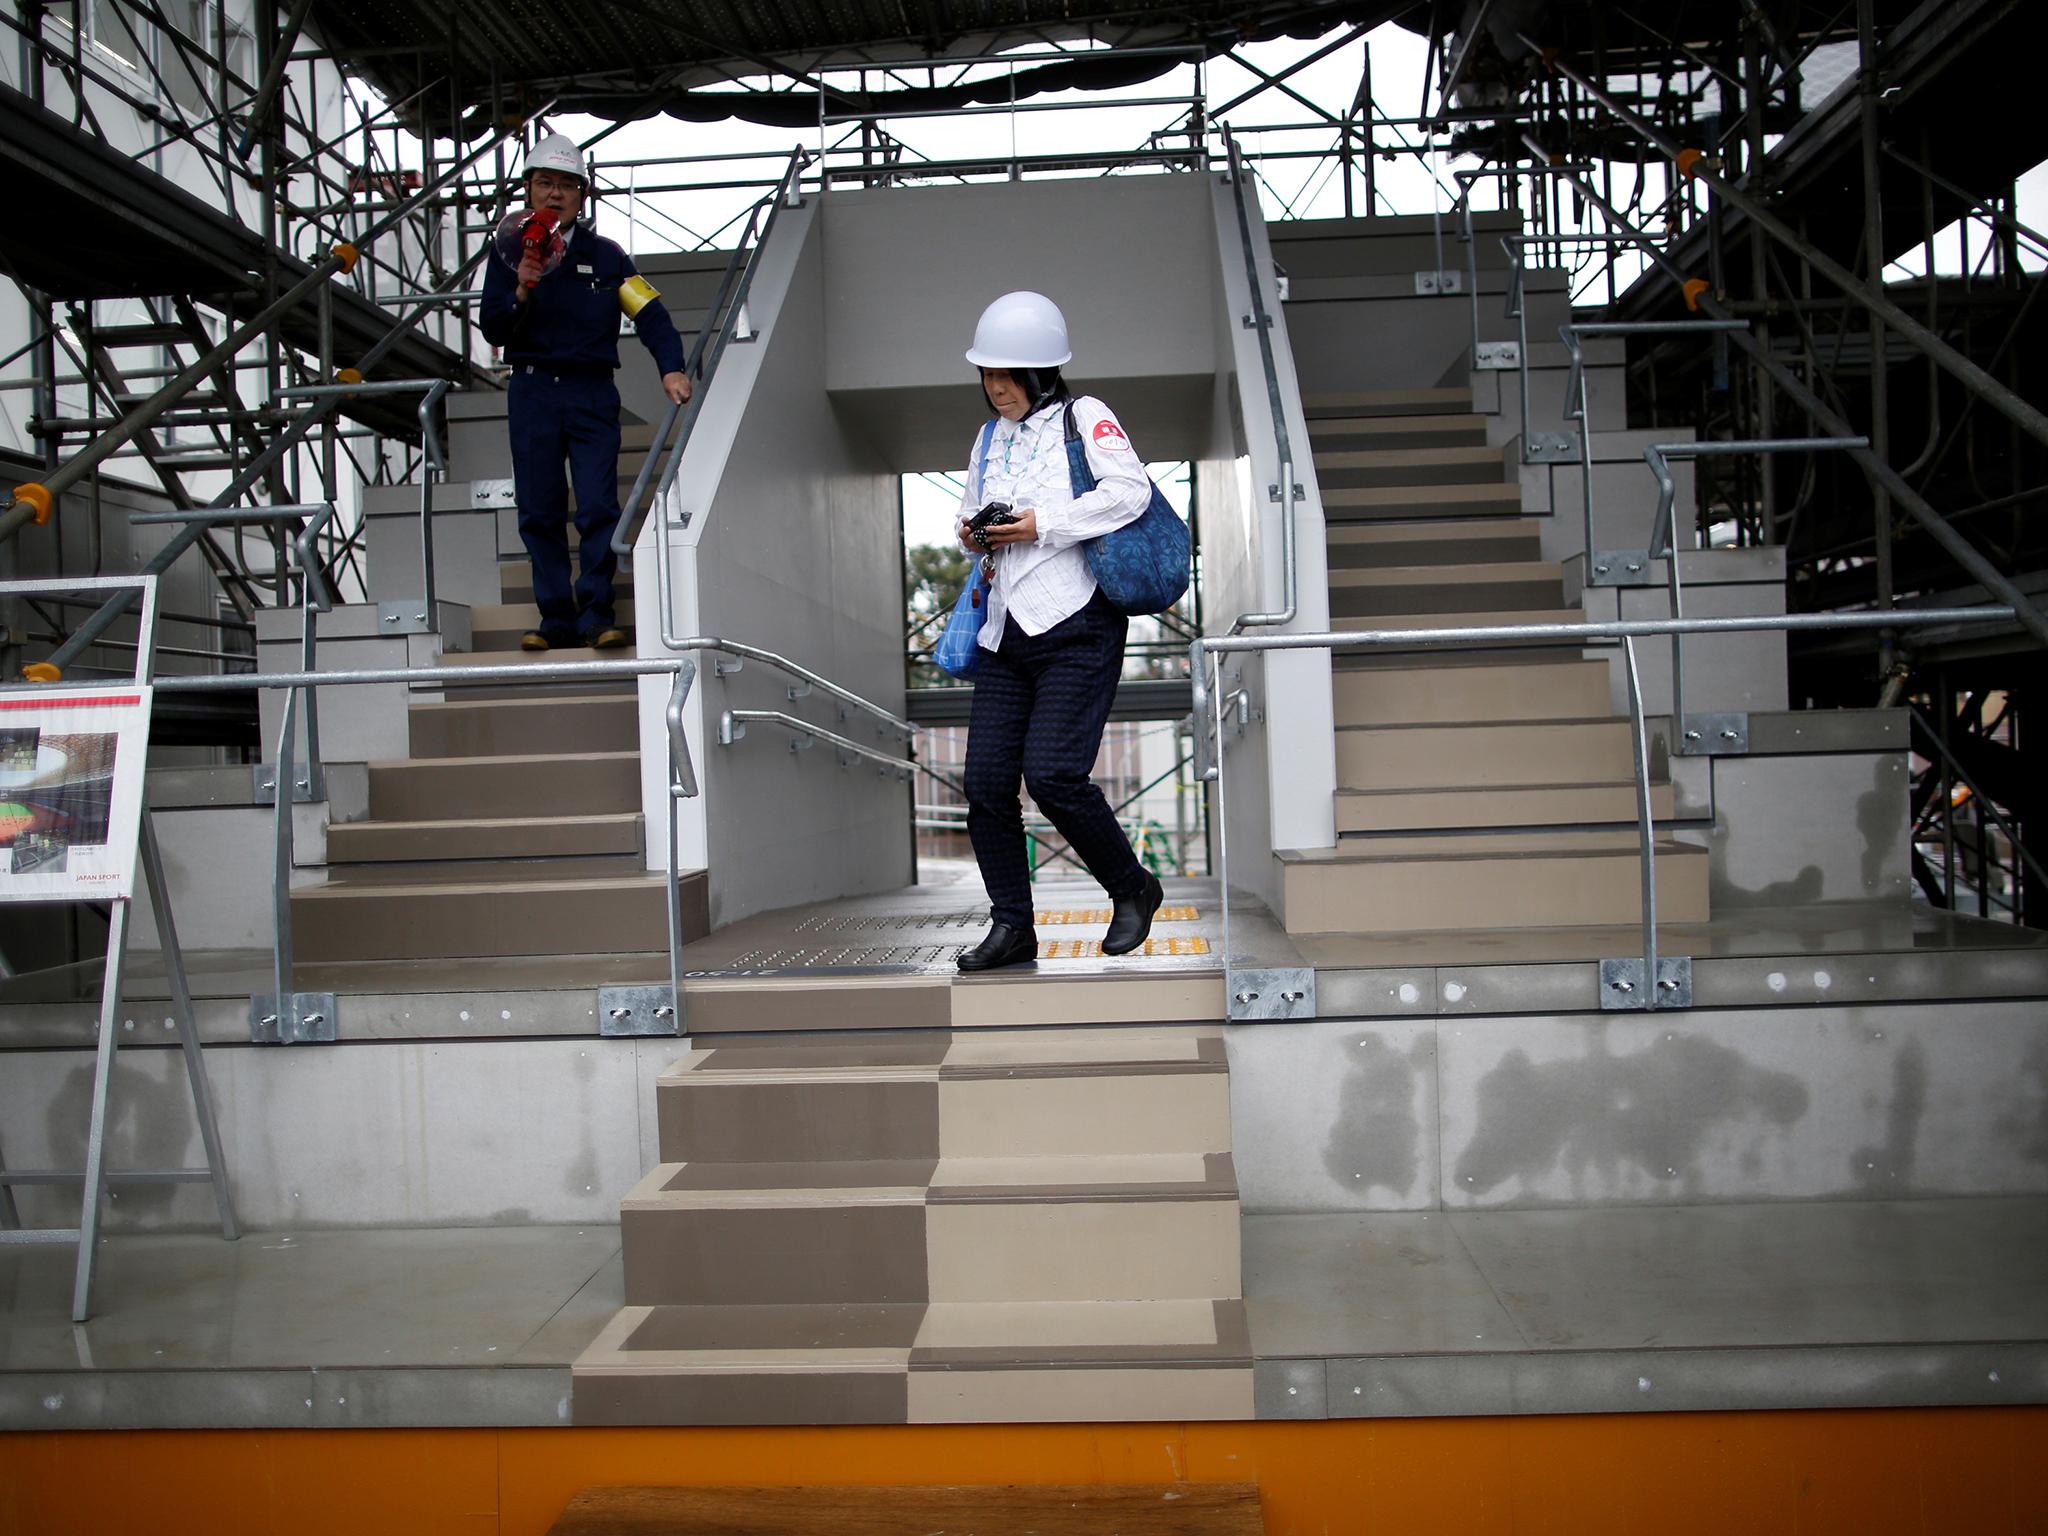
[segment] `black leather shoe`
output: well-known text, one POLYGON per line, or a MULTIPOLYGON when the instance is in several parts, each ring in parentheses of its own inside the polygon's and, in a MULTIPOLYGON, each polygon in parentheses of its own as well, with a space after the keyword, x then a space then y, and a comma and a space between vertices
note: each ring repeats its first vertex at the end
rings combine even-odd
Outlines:
POLYGON ((961 953, 957 961, 958 969, 964 972, 982 971, 1036 961, 1038 946, 1034 930, 1014 928, 1004 924, 995 924, 979 946, 961 953))
POLYGON ((1120 955, 1138 949, 1149 936, 1154 916, 1163 902, 1163 887, 1156 877, 1146 871, 1144 889, 1134 897, 1115 900, 1112 919, 1102 945, 1104 955, 1120 955))

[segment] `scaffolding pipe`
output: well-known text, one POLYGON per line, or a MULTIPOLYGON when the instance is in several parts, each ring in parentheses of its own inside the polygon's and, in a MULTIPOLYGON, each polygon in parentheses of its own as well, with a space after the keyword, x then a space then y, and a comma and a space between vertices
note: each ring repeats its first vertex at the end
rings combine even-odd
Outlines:
MULTIPOLYGON (((1866 447, 1849 449, 1850 455, 1868 477, 1883 483, 1895 505, 1906 511, 1943 550, 2012 612, 2018 623, 2043 644, 2048 646, 2048 619, 2029 597, 1962 536, 1887 463, 1866 447)), ((1796 373, 1762 348, 1751 334, 1730 331, 1730 339, 1759 366, 1769 371, 1787 395, 1830 435, 1847 438, 1856 435, 1850 425, 1827 406, 1796 373)), ((1677 283, 1684 284, 1687 277, 1647 234, 1634 226, 1600 192, 1581 176, 1566 176, 1583 197, 1619 231, 1625 231, 1646 256, 1677 283)), ((1716 320, 1733 318, 1725 306, 1707 292, 1697 298, 1698 308, 1716 320)), ((1549 151, 1530 134, 1522 140, 1536 155, 1548 159, 1549 151)))
MULTIPOLYGON (((1743 212, 1755 227, 1791 249, 1812 268, 1937 362, 1976 396, 2000 412, 2038 442, 2048 447, 2048 417, 1949 345, 1894 302, 1806 240, 1767 209, 1762 202, 1709 168, 1704 157, 1691 158, 1684 174, 1703 182, 1719 199, 1743 212)), ((1662 136, 1653 124, 1614 99, 1551 50, 1544 50, 1524 35, 1521 40, 1550 60, 1551 67, 1573 82, 1674 162, 1686 157, 1680 148, 1662 136)))

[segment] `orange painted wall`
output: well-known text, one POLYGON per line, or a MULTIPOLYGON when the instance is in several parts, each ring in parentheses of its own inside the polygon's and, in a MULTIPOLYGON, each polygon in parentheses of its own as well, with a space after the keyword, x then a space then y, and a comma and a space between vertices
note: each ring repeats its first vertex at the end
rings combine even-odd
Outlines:
POLYGON ((1684 1536, 1735 1533, 2048 1533, 2048 1408, 1394 1420, 1311 1423, 824 1429, 223 1431, 0 1435, 0 1536, 514 1536, 543 1536, 575 1490, 596 1484, 1258 1482, 1272 1536, 1351 1532, 1412 1536, 1684 1536))

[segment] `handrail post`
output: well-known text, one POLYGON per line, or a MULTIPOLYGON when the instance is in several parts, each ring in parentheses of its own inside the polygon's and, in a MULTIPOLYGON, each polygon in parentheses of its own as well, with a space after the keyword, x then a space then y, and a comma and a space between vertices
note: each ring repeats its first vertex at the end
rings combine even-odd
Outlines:
POLYGON ((1652 1010, 1659 1006, 1660 988, 1657 930, 1657 901, 1653 818, 1649 785, 1647 735, 1641 681, 1633 639, 1625 636, 1622 641, 1630 711, 1630 736, 1634 768, 1640 853, 1641 907, 1644 1007, 1652 1010))
POLYGON ((671 1002, 677 1032, 681 1034, 684 1004, 681 977, 682 920, 680 894, 678 798, 695 798, 700 790, 689 753, 684 718, 685 703, 698 670, 694 661, 685 660, 675 671, 665 712, 668 763, 665 778, 667 865, 665 882, 671 1002))
POLYGON ((426 392, 417 411, 422 437, 422 458, 420 528, 424 607, 430 632, 439 633, 432 525, 434 487, 437 475, 445 475, 447 467, 446 451, 434 429, 433 414, 450 387, 448 380, 437 380, 426 392))
POLYGON ((1592 480, 1593 468, 1588 385, 1583 364, 1583 343, 1575 327, 1567 323, 1558 329, 1569 354, 1570 367, 1565 398, 1565 419, 1577 421, 1582 475, 1583 550, 1586 584, 1591 583, 1596 552, 1594 532, 1592 480))
POLYGON ((280 1041, 293 1038, 295 972, 290 897, 290 876, 293 863, 294 739, 298 687, 288 686, 285 691, 275 773, 273 882, 272 897, 274 928, 273 961, 273 1019, 266 1021, 275 1025, 280 1041))

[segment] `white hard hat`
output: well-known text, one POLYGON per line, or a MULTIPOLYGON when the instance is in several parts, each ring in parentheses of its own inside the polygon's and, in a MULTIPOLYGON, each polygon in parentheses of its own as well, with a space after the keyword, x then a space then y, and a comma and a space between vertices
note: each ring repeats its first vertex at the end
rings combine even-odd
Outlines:
POLYGON ((546 170, 574 176, 587 182, 588 172, 581 152, 573 141, 564 135, 551 133, 540 138, 527 153, 523 175, 530 177, 535 171, 546 170))
POLYGON ((1066 323, 1060 309, 1046 296, 1032 291, 1016 291, 1001 296, 983 311, 976 328, 973 346, 965 355, 968 361, 984 368, 1054 368, 1065 364, 1072 358, 1066 323))

